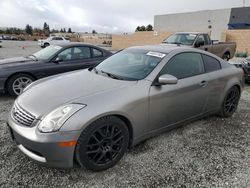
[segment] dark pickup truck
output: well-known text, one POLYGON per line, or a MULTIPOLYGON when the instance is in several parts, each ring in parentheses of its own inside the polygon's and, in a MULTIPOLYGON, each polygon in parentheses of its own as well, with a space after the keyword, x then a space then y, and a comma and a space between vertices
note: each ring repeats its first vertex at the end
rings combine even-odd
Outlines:
POLYGON ((209 35, 206 33, 187 32, 184 32, 180 33, 176 33, 170 36, 163 41, 163 43, 170 44, 184 45, 189 46, 207 51, 216 55, 226 60, 233 58, 236 50, 236 43, 232 42, 220 42, 211 40, 209 35))

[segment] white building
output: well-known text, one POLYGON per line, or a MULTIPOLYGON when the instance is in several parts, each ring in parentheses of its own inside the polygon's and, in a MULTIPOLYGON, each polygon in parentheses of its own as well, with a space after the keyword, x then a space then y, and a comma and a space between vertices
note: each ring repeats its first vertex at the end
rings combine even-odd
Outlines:
POLYGON ((154 30, 158 32, 166 31, 173 32, 194 31, 211 33, 211 38, 215 40, 220 40, 222 32, 228 29, 229 25, 238 26, 240 23, 241 27, 235 28, 230 27, 230 29, 247 29, 250 22, 250 7, 243 7, 241 8, 224 9, 214 10, 208 10, 195 12, 183 13, 174 14, 160 15, 156 15, 154 18, 154 30), (249 20, 246 19, 242 20, 243 16, 245 18, 249 18, 249 20))

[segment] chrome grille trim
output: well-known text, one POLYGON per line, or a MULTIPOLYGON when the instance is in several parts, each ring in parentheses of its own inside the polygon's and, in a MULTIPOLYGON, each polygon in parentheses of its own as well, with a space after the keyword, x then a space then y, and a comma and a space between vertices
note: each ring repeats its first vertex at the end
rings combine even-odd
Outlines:
POLYGON ((25 110, 16 103, 15 103, 12 109, 12 116, 15 121, 20 124, 27 127, 31 127, 36 118, 35 117, 35 116, 25 110))

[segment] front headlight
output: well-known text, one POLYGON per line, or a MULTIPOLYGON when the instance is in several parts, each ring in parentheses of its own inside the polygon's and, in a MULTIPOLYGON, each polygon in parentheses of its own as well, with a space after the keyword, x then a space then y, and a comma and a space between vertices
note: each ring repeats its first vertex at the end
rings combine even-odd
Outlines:
POLYGON ((69 118, 78 111, 85 107, 87 105, 79 104, 67 104, 69 105, 62 106, 54 110, 45 116, 45 117, 40 123, 38 126, 38 130, 41 132, 46 133, 58 131, 67 120, 69 118))

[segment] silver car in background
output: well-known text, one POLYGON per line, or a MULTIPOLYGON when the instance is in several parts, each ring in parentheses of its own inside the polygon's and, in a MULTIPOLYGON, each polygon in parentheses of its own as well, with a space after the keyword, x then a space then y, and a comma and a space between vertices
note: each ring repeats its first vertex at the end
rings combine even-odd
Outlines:
POLYGON ((113 166, 121 159, 127 149, 154 135, 181 125, 188 121, 200 118, 213 114, 218 114, 224 117, 231 117, 236 110, 244 84, 243 74, 242 70, 207 52, 175 45, 158 45, 156 46, 132 47, 124 50, 112 56, 101 63, 97 67, 51 77, 36 81, 26 88, 24 93, 16 99, 8 119, 11 134, 19 149, 30 158, 45 166, 69 168, 73 167, 74 161, 80 165, 95 171, 104 170, 113 166))

